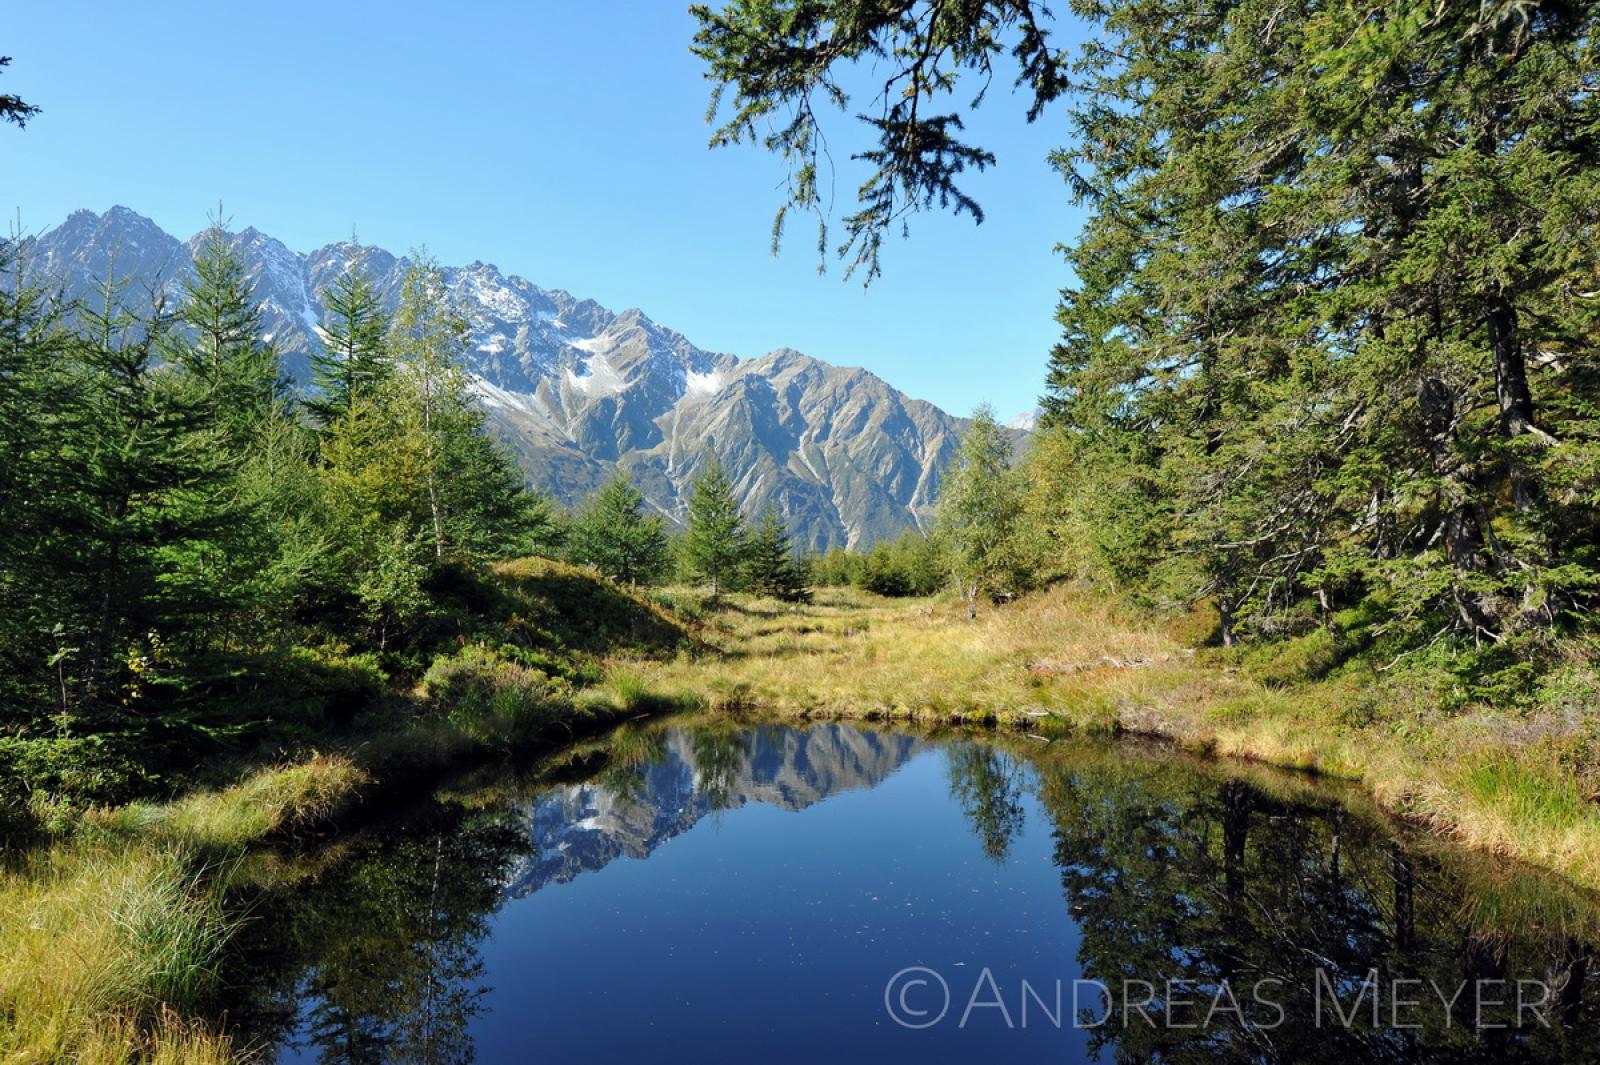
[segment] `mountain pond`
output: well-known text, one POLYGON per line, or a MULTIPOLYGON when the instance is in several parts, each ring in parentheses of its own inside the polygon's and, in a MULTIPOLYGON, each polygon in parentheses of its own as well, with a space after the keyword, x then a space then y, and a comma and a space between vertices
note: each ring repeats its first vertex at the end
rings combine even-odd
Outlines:
POLYGON ((1544 1062, 1600 1060, 1600 995, 1593 978, 1597 907, 1589 896, 1554 878, 1450 847, 1377 814, 1358 791, 1242 764, 1220 764, 1142 743, 914 732, 832 723, 798 727, 674 721, 629 725, 520 770, 485 771, 438 789, 411 808, 385 811, 338 841, 273 856, 275 888, 260 891, 224 965, 223 1022, 260 1060, 283 1062, 690 1062, 1021 1061, 1544 1062))

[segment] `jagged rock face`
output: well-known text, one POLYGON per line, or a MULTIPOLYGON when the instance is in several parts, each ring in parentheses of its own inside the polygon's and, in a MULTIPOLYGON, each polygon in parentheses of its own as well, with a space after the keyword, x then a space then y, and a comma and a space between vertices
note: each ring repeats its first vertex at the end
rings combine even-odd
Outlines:
POLYGON ((641 859, 717 810, 760 803, 798 811, 841 791, 875 787, 928 745, 904 734, 883 733, 842 724, 825 724, 802 731, 786 728, 755 729, 744 738, 745 747, 736 769, 714 788, 708 787, 691 732, 671 729, 662 740, 659 759, 640 767, 630 786, 601 782, 559 786, 528 804, 521 810, 534 850, 509 873, 504 891, 513 898, 531 894, 550 883, 564 883, 622 857, 641 859))
MULTIPOLYGON (((572 506, 622 465, 631 472, 650 504, 674 521, 682 521, 689 487, 711 451, 722 459, 752 517, 769 504, 776 505, 801 543, 817 548, 841 545, 860 547, 927 523, 942 470, 954 456, 965 423, 924 402, 908 398, 865 370, 837 367, 785 348, 753 360, 705 351, 634 309, 616 314, 599 305, 475 263, 445 269, 446 280, 474 329, 469 369, 494 429, 512 447, 533 483, 572 506)), ((301 255, 252 227, 236 234, 270 339, 283 354, 286 373, 302 385, 308 380, 309 355, 319 344, 320 293, 354 262, 359 262, 393 305, 409 260, 372 247, 340 242, 301 255)), ((31 244, 33 268, 61 281, 69 295, 87 298, 108 275, 126 280, 131 299, 176 284, 187 274, 201 235, 182 242, 131 210, 117 206, 102 215, 81 210, 31 244)))

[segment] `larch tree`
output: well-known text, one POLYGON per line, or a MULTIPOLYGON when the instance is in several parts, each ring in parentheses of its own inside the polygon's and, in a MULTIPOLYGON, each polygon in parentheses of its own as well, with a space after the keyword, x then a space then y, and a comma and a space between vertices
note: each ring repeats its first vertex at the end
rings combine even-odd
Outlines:
POLYGON ((954 575, 972 617, 980 593, 998 598, 1017 594, 1024 589, 1026 580, 1023 558, 1022 497, 1012 470, 1012 444, 1004 429, 996 423, 992 409, 985 405, 977 410, 964 436, 958 456, 947 474, 939 492, 938 519, 941 532, 949 544, 954 575))
POLYGON ((449 436, 469 402, 467 377, 461 365, 470 337, 469 324, 457 309, 439 264, 423 252, 404 274, 399 306, 389 329, 389 345, 395 360, 399 378, 414 409, 425 452, 424 485, 428 501, 434 554, 442 559, 447 546, 448 496, 444 480, 444 466, 449 436))

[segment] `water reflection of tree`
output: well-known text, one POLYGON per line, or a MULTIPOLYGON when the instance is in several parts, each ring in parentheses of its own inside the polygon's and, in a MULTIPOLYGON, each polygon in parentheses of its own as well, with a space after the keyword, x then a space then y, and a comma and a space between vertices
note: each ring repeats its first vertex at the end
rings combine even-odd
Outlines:
POLYGON ((738 786, 750 751, 750 737, 745 729, 697 728, 689 733, 691 758, 697 781, 697 789, 712 810, 721 810, 729 806, 738 792, 738 786))
POLYGON ((970 821, 988 857, 997 862, 1005 859, 1015 838, 1023 832, 1024 810, 1021 800, 1024 788, 1023 770, 1017 760, 989 745, 975 742, 953 742, 946 748, 950 792, 970 821))
MULTIPOLYGON (((1069 906, 1083 934, 1078 960, 1086 977, 1143 999, 1143 981, 1156 983, 1151 1026, 1135 1013, 1118 1013, 1090 1035, 1095 1051, 1113 1048, 1116 1060, 1340 1062, 1414 1059, 1505 1061, 1596 1060, 1594 1005, 1581 1003, 1581 981, 1588 957, 1567 938, 1469 928, 1461 916, 1462 889, 1440 866, 1408 855, 1380 829, 1326 804, 1273 797, 1239 780, 1218 782, 1195 770, 1107 760, 1088 767, 1055 764, 1040 770, 1039 797, 1054 826, 1056 853, 1069 906), (1353 987, 1376 968, 1381 987, 1396 979, 1431 979, 1447 989, 1475 979, 1545 979, 1578 990, 1564 1016, 1570 1027, 1546 1031, 1530 1021, 1523 1027, 1474 1033, 1470 1012, 1446 1025, 1443 1008, 1408 1010, 1401 1017, 1419 1029, 1393 1027, 1387 997, 1376 1029, 1369 1008, 1348 1031, 1324 1007, 1324 1026, 1314 1026, 1317 969, 1353 987), (1236 992, 1241 1011, 1213 1013, 1209 1023, 1186 1029, 1163 1023, 1163 981, 1170 977, 1197 1006, 1179 1012, 1179 1022, 1200 1023, 1224 981, 1236 992), (1249 993, 1258 980, 1281 980, 1266 991, 1288 1014, 1284 1024, 1249 993)), ((1488 1016, 1505 1022, 1511 1010, 1490 1010, 1488 1016)))
POLYGON ((667 759, 663 732, 624 725, 608 735, 605 747, 606 765, 594 777, 595 785, 629 804, 635 805, 646 801, 648 788, 647 774, 651 766, 660 764, 667 759))
POLYGON ((259 998, 278 998, 281 1009, 297 997, 308 1003, 300 1036, 324 1063, 402 1062, 453 1065, 474 1058, 468 1023, 481 1009, 483 966, 478 948, 500 899, 500 885, 511 860, 527 847, 526 837, 509 818, 437 814, 368 843, 308 889, 275 893, 264 905, 261 915, 273 941, 253 945, 259 998), (274 973, 300 973, 297 985, 273 982, 274 973))

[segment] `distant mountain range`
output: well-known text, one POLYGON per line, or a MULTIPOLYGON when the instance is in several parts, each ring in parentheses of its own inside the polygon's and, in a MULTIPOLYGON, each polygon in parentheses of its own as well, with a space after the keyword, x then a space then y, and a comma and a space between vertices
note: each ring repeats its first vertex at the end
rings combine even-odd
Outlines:
MULTIPOLYGON (((620 465, 628 469, 650 504, 676 523, 684 517, 688 488, 711 452, 722 458, 750 515, 774 503, 803 545, 861 547, 928 523, 942 472, 955 454, 965 422, 926 402, 911 399, 866 370, 834 366, 787 348, 749 359, 704 350, 635 309, 617 313, 559 290, 547 290, 478 261, 443 271, 474 331, 468 368, 494 429, 516 453, 531 482, 572 506, 602 483, 620 465)), ((309 355, 319 346, 320 293, 354 262, 368 272, 392 306, 409 260, 381 249, 345 241, 302 254, 252 227, 234 235, 263 310, 264 329, 283 354, 285 369, 300 385, 308 380, 309 355)), ((129 279, 136 290, 173 284, 187 273, 200 236, 181 241, 131 209, 116 206, 103 214, 79 210, 59 226, 30 241, 34 268, 60 281, 71 296, 89 295, 109 272, 129 279)))
POLYGON ((690 829, 710 813, 760 803, 796 812, 841 791, 875 787, 928 746, 914 737, 837 724, 818 724, 803 731, 789 728, 758 729, 747 735, 748 743, 736 765, 714 789, 709 786, 690 731, 672 729, 663 738, 659 759, 639 767, 630 784, 598 782, 558 786, 527 805, 520 813, 533 843, 532 853, 508 874, 504 892, 511 897, 528 896, 549 884, 569 882, 582 873, 599 870, 619 858, 645 859, 660 845, 690 829))

